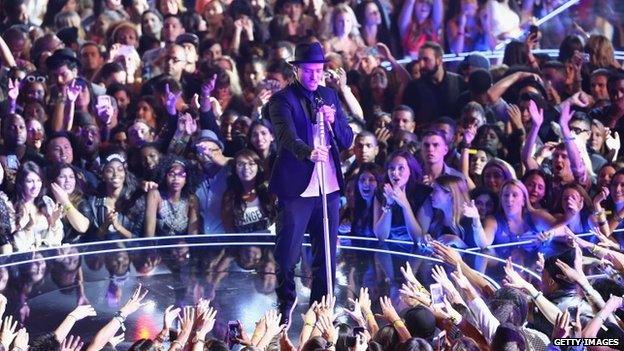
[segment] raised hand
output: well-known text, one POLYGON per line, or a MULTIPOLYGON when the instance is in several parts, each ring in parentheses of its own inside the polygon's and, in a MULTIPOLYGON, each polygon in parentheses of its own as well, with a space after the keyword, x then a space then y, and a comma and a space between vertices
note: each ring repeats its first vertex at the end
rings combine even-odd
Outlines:
POLYGON ((594 196, 593 201, 594 206, 596 207, 600 206, 602 208, 601 203, 607 199, 610 193, 608 187, 601 187, 600 191, 594 196))
POLYGON ((565 137, 569 135, 569 124, 571 117, 572 119, 573 111, 572 112, 571 107, 570 103, 566 101, 561 104, 561 113, 559 121, 560 126, 565 137))
POLYGON ((194 134, 198 130, 197 122, 189 113, 185 113, 178 117, 177 129, 177 133, 189 136, 194 134))
POLYGON ((361 305, 360 304, 359 299, 356 298, 355 300, 349 298, 349 302, 353 304, 353 310, 345 309, 345 312, 359 324, 357 325, 364 326, 366 322, 364 317, 362 313, 361 305))
POLYGON ((9 350, 11 344, 15 338, 17 334, 16 329, 17 329, 18 321, 16 320, 14 321, 12 316, 7 316, 4 320, 0 334, 0 344, 4 345, 5 350, 9 350))
POLYGON ((414 283, 410 282, 405 282, 399 290, 402 300, 407 304, 411 306, 421 305, 427 306, 431 306, 431 297, 429 293, 426 289, 420 287, 414 283))
POLYGON ((28 348, 29 338, 29 334, 26 329, 27 328, 21 328, 17 333, 16 337, 15 337, 13 345, 14 345, 13 350, 27 350, 28 348))
POLYGON ((530 100, 529 103, 529 108, 528 106, 530 116, 533 124, 533 128, 539 128, 542 124, 544 120, 544 111, 542 108, 538 108, 537 104, 532 100, 530 100))
POLYGON ((455 271, 451 273, 451 277, 452 277, 456 285, 461 289, 465 291, 471 289, 472 285, 462 272, 461 265, 457 265, 455 271))
POLYGON ((167 112, 171 115, 175 115, 177 110, 176 108, 177 102, 181 96, 182 95, 182 91, 178 92, 180 93, 175 93, 170 90, 170 88, 169 84, 166 84, 165 88, 166 106, 167 112))
POLYGON ((527 292, 531 289, 532 285, 525 280, 525 279, 521 277, 519 273, 515 271, 511 262, 511 259, 507 259, 504 269, 506 276, 503 280, 503 285, 506 286, 516 288, 527 292))
POLYGON ((77 99, 79 95, 82 90, 81 86, 76 84, 76 80, 74 79, 71 84, 65 87, 67 98, 70 103, 74 103, 77 99))
MULTIPOLYGON (((197 332, 198 335, 202 335, 204 336, 213 330, 215 324, 216 318, 217 310, 212 307, 207 307, 209 308, 200 315, 199 324, 200 328, 197 332)), ((242 327, 239 322, 239 327, 240 325, 242 330, 242 327)))
POLYGON ((3 317, 4 313, 6 310, 7 303, 8 301, 6 297, 2 294, 0 292, 0 319, 3 317))
POLYGON ((213 74, 213 76, 208 80, 207 80, 202 84, 201 89, 201 97, 204 98, 209 98, 214 90, 216 85, 217 75, 218 74, 213 74))
POLYGON ((73 318, 77 321, 78 321, 90 316, 96 316, 97 314, 94 308, 90 305, 80 305, 75 308, 68 316, 74 317, 73 318))
POLYGON ((605 144, 607 148, 607 149, 612 150, 619 151, 621 147, 621 143, 620 139, 619 134, 616 130, 615 132, 609 133, 606 134, 605 144))
POLYGON ((383 194, 386 200, 386 205, 390 206, 390 205, 394 204, 395 200, 394 199, 394 191, 391 184, 386 183, 384 186, 383 190, 384 190, 383 194))
POLYGON ((437 241, 432 241, 431 245, 434 252, 434 256, 453 266, 458 266, 463 261, 460 255, 456 250, 437 241))
POLYGON ((7 95, 11 101, 16 101, 19 95, 19 85, 20 85, 18 81, 9 78, 8 81, 8 88, 7 95))
POLYGON ((317 325, 322 337, 327 341, 335 344, 338 338, 338 334, 336 328, 334 327, 332 319, 328 316, 324 315, 318 319, 317 325))
POLYGON ((60 351, 77 351, 81 350, 84 344, 79 336, 75 336, 71 335, 65 339, 62 343, 61 346, 60 351))
POLYGON ((478 210, 473 199, 469 202, 464 202, 462 212, 465 217, 476 219, 479 219, 480 217, 478 210))
POLYGON ((181 311, 181 309, 179 308, 174 308, 174 305, 171 305, 167 307, 163 316, 163 329, 171 330, 169 329, 171 329, 176 318, 178 318, 181 311))
POLYGON ((477 128, 474 124, 463 130, 463 142, 467 144, 467 145, 471 145, 476 135, 477 128))
POLYGON ((265 314, 266 330, 266 334, 270 335, 272 339, 276 335, 280 333, 286 326, 284 325, 280 325, 279 323, 282 315, 276 310, 270 310, 265 314))
POLYGON ((379 53, 381 61, 382 60, 388 60, 390 61, 394 59, 394 58, 389 48, 384 43, 378 42, 375 46, 379 53))
POLYGON ((519 129, 523 129, 522 117, 522 113, 520 109, 517 105, 512 104, 508 107, 507 111, 509 118, 509 120, 514 128, 519 129))
POLYGON ((424 288, 417 279, 414 274, 411 267, 410 263, 406 261, 404 266, 400 266, 400 271, 407 282, 410 282, 415 284, 420 287, 424 288))
POLYGON ((67 193, 61 186, 54 182, 52 182, 50 188, 51 190, 55 200, 59 203, 64 206, 69 204, 70 203, 69 196, 67 193))
POLYGON ((384 296, 380 297, 380 305, 382 312, 382 314, 378 316, 392 323, 400 319, 400 318, 393 305, 391 299, 387 296, 384 296))
POLYGON ((353 351, 366 351, 368 348, 368 343, 370 339, 369 335, 366 333, 358 333, 355 337, 355 344, 353 348, 353 351))
POLYGON ((132 296, 120 310, 122 317, 127 317, 131 314, 135 312, 139 309, 149 304, 151 302, 142 302, 146 296, 148 292, 146 289, 142 292, 142 285, 140 284, 134 292, 132 296))
POLYGON ((393 198, 396 203, 404 209, 410 208, 410 204, 405 191, 398 186, 393 186, 393 198))
POLYGON ((449 295, 453 294, 456 290, 455 287, 448 277, 447 274, 442 266, 436 265, 432 271, 432 277, 436 282, 440 284, 447 293, 449 295))

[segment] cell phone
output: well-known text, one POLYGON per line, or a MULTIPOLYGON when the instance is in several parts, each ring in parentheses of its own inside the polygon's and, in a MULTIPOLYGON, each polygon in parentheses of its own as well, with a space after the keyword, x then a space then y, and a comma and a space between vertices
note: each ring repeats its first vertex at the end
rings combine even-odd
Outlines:
POLYGON ((6 156, 7 163, 7 167, 12 170, 16 170, 19 169, 19 161, 16 155, 12 154, 6 156))
POLYGON ((130 45, 121 45, 121 47, 119 48, 117 56, 120 56, 127 57, 131 55, 136 51, 134 47, 130 45))
POLYGON ((433 305, 442 306, 444 306, 444 293, 441 284, 437 283, 430 285, 430 290, 432 302, 433 305))
POLYGON ((584 53, 582 54, 583 58, 583 62, 585 63, 589 63, 590 61, 590 55, 588 53, 584 53))
POLYGON ((364 333, 366 329, 363 327, 357 326, 352 329, 352 334, 354 337, 358 335, 358 334, 362 334, 364 333))
POLYGON ((529 28, 529 35, 537 35, 539 32, 539 27, 536 25, 531 25, 529 28))
POLYGON ((97 98, 97 106, 101 108, 107 108, 112 107, 112 103, 111 96, 107 95, 99 95, 97 98))
POLYGON ((446 335, 446 330, 442 330, 441 332, 434 337, 432 344, 434 350, 443 350, 444 342, 446 335))
POLYGON ((235 320, 231 320, 233 321, 228 321, 228 326, 227 337, 228 343, 230 346, 236 344, 239 337, 239 332, 238 334, 239 328, 239 322, 235 320))

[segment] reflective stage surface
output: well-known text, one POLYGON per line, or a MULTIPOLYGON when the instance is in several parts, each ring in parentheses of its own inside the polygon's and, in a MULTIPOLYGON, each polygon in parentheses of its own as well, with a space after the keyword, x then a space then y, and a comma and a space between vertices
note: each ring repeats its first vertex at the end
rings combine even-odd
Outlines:
MULTIPOLYGON (((16 316, 28 329, 32 338, 56 328, 64 318, 78 304, 92 304, 99 315, 78 322, 71 333, 90 339, 129 298, 139 282, 150 291, 147 297, 152 303, 128 318, 125 345, 140 338, 153 338, 161 330, 163 310, 170 305, 192 305, 201 297, 212 300, 211 304, 218 309, 217 324, 211 335, 218 338, 224 338, 228 320, 240 320, 248 333, 252 332, 256 321, 270 308, 276 307, 275 286, 275 264, 272 253, 274 237, 269 234, 225 234, 221 235, 140 239, 121 243, 85 244, 0 257, 0 292, 9 298, 7 313, 16 316)), ((406 307, 400 300, 398 291, 403 281, 399 267, 409 261, 421 282, 426 286, 432 283, 431 268, 434 264, 443 264, 426 247, 417 249, 406 243, 380 243, 372 239, 344 237, 340 240, 337 262, 336 294, 338 309, 349 308, 348 299, 355 298, 361 286, 369 287, 374 310, 379 310, 378 296, 389 295, 399 308, 406 307)), ((298 305, 293 315, 293 324, 289 332, 292 340, 296 341, 303 322, 298 316, 307 309, 311 274, 309 247, 305 247, 296 271, 297 277, 298 305)), ((485 258, 479 252, 462 254, 464 260, 485 273, 488 280, 500 283, 503 262, 485 258)), ((533 268, 527 255, 516 259, 520 266, 533 268)), ((504 256, 499 253, 500 257, 515 256, 513 252, 504 256)), ((527 270, 526 275, 536 275, 527 270)), ((339 317, 346 321, 347 315, 339 317)))

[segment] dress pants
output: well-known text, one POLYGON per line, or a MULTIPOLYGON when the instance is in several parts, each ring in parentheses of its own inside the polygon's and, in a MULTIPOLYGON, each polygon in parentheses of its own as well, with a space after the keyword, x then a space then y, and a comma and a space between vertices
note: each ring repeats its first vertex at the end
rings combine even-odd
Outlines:
MULTIPOLYGON (((312 249, 312 286, 310 300, 310 304, 315 301, 320 301, 323 296, 327 294, 327 287, 325 265, 325 255, 323 225, 323 210, 321 197, 296 197, 280 197, 278 201, 278 211, 276 227, 276 242, 274 255, 277 263, 277 286, 276 291, 281 311, 290 308, 295 301, 296 295, 294 270, 301 254, 305 230, 309 233, 312 249)), ((340 195, 337 191, 327 195, 331 254, 331 266, 332 282, 335 282, 335 264, 336 245, 339 222, 340 195)))

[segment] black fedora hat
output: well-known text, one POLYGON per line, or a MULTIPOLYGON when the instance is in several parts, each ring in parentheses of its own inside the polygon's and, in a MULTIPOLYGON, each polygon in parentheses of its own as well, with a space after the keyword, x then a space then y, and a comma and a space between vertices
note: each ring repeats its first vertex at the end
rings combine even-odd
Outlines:
POLYGON ((296 46, 295 51, 295 59, 288 62, 293 65, 305 63, 325 63, 330 62, 325 58, 323 50, 319 42, 315 42, 311 43, 301 43, 296 46))

